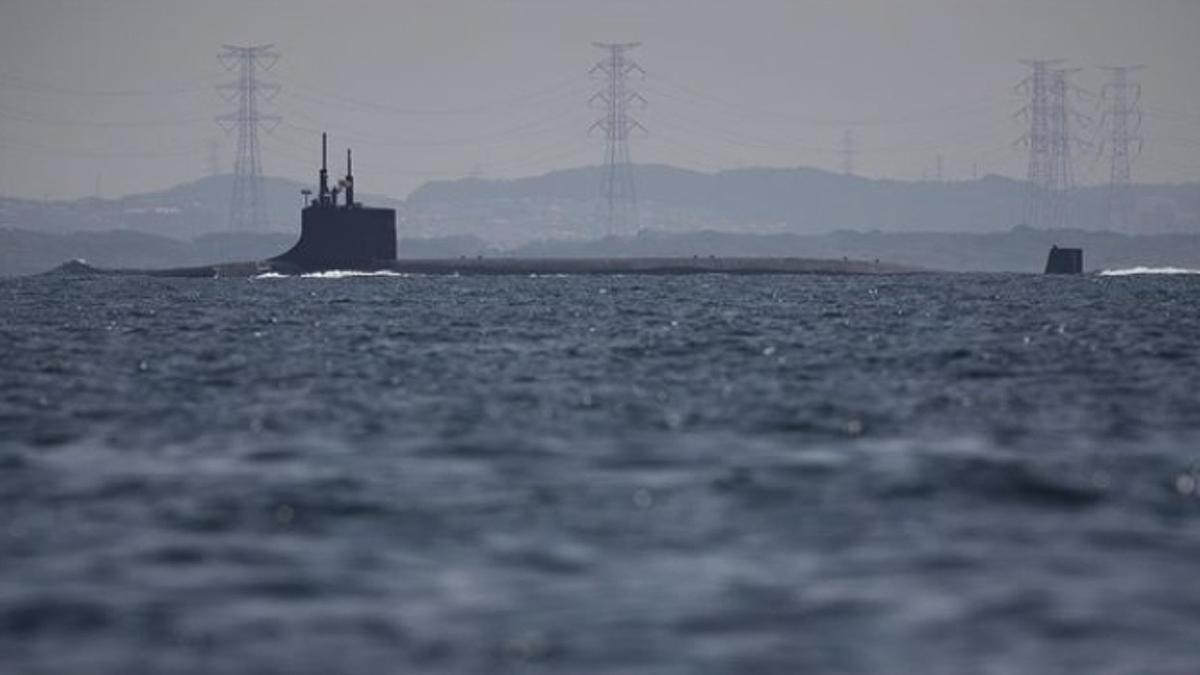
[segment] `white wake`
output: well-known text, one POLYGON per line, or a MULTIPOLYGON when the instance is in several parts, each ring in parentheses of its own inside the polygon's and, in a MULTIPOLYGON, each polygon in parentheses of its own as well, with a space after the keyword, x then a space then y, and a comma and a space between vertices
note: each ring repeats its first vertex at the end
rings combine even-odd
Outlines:
MULTIPOLYGON (((299 275, 299 278, 314 279, 337 279, 359 277, 401 277, 406 275, 402 273, 387 270, 371 271, 337 270, 329 270, 327 271, 315 272, 299 275)), ((254 279, 285 279, 294 277, 274 272, 267 272, 255 276, 254 279)))
POLYGON ((329 279, 336 279, 358 277, 398 277, 405 276, 404 274, 388 270, 368 271, 338 270, 330 270, 303 274, 301 278, 329 279))
POLYGON ((1191 269, 1171 267, 1135 267, 1124 269, 1104 270, 1098 273, 1102 276, 1121 276, 1144 275, 1168 275, 1191 274, 1200 274, 1200 270, 1196 269, 1191 269))

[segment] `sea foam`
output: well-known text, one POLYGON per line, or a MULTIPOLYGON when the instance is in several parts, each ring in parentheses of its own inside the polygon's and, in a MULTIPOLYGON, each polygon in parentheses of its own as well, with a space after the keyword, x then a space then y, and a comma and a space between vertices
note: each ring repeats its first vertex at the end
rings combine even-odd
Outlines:
POLYGON ((1141 275, 1164 274, 1168 275, 1175 274, 1200 274, 1200 270, 1196 269, 1191 269, 1171 267, 1148 267, 1141 266, 1132 268, 1122 269, 1104 270, 1098 273, 1102 276, 1124 276, 1141 275))
MULTIPOLYGON (((397 277, 406 276, 405 274, 387 270, 369 271, 339 270, 328 270, 297 275, 299 278, 314 279, 337 279, 357 277, 397 277)), ((275 272, 267 272, 255 276, 254 279, 281 279, 292 278, 293 275, 286 275, 275 272)))

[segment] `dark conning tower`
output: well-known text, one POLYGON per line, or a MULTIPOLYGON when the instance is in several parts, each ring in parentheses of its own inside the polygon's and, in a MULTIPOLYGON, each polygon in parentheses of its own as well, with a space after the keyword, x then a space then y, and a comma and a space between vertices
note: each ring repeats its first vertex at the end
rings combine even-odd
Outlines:
POLYGON ((1083 270, 1083 251, 1079 248, 1065 248, 1053 245, 1049 253, 1045 269, 1045 274, 1081 274, 1083 270))
POLYGON ((317 196, 306 204, 302 211, 301 239, 287 252, 271 260, 285 271, 295 268, 299 271, 314 271, 338 269, 369 270, 384 268, 396 260, 397 252, 395 221, 395 211, 391 209, 365 207, 356 202, 350 150, 347 150, 347 174, 332 190, 328 181, 326 135, 322 133, 322 159, 317 196), (338 195, 344 193, 344 204, 338 205, 338 195))

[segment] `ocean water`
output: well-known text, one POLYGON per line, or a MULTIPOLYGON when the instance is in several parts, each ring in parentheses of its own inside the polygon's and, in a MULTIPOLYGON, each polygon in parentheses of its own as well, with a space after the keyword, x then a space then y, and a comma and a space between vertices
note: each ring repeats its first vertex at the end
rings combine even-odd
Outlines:
POLYGON ((931 275, 896 277, 334 277, 305 279, 195 280, 41 277, 0 281, 0 673, 572 673, 1190 674, 1200 672, 1200 276, 1166 275, 1054 278, 1030 275, 931 275))

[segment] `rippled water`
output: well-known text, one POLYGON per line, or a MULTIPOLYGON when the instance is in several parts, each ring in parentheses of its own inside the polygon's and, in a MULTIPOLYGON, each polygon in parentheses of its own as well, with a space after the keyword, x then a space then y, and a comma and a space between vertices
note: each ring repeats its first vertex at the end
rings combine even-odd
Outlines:
POLYGON ((1198 277, 929 276, 870 278, 783 277, 389 278, 210 280, 31 278, 0 281, 0 672, 17 673, 914 673, 1195 673, 1200 667, 1200 434, 1198 277))

